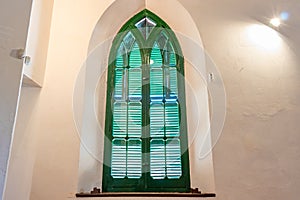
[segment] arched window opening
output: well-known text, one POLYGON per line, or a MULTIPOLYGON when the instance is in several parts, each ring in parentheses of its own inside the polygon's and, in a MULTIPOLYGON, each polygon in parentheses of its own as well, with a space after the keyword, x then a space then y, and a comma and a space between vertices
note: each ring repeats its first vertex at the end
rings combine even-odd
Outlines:
POLYGON ((170 192, 188 192, 190 188, 190 181, 185 101, 183 57, 179 43, 175 35, 166 23, 148 10, 144 10, 128 21, 121 29, 115 38, 111 49, 109 61, 105 131, 107 139, 105 142, 102 191, 107 192, 157 192, 161 191, 170 192))

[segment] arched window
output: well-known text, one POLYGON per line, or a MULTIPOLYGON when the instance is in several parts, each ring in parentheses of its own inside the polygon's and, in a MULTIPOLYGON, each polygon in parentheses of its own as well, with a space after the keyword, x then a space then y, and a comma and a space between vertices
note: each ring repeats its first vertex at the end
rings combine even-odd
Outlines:
POLYGON ((184 64, 180 46, 175 35, 166 23, 148 10, 144 10, 128 21, 121 29, 115 38, 110 52, 108 74, 105 132, 107 138, 105 142, 102 191, 107 192, 153 192, 157 191, 174 192, 188 192, 190 188, 190 181, 187 134, 184 83, 184 64))

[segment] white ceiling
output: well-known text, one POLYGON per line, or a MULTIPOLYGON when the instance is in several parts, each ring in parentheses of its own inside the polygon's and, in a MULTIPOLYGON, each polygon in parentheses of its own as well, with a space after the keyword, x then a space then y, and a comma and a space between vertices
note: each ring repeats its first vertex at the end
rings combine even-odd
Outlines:
POLYGON ((282 25, 278 30, 281 34, 285 36, 294 46, 300 47, 300 4, 299 0, 233 0, 179 0, 186 9, 188 9, 194 18, 202 17, 208 20, 219 20, 222 18, 231 20, 244 22, 255 21, 262 23, 267 24, 272 17, 279 16, 281 12, 289 12, 289 19, 285 21, 282 25))

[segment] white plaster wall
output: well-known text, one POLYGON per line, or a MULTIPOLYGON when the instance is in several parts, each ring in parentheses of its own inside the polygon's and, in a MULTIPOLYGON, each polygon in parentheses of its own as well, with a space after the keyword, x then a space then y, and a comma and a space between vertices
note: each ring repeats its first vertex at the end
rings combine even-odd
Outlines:
POLYGON ((24 73, 27 79, 28 78, 32 80, 34 86, 42 86, 43 82, 46 65, 47 54, 49 39, 50 30, 50 26, 52 14, 53 0, 46 0, 48 1, 40 0, 34 0, 33 2, 28 33, 28 36, 26 44, 26 55, 31 57, 31 59, 24 69, 24 73))
POLYGON ((31 122, 34 129, 34 133, 38 137, 36 157, 33 172, 31 194, 30 199, 67 199, 73 197, 77 191, 79 151, 80 141, 76 129, 73 117, 73 92, 77 76, 87 56, 89 40, 96 23, 100 16, 112 1, 93 0, 88 3, 84 0, 74 1, 68 0, 66 1, 54 1, 49 45, 44 84, 41 90, 38 102, 39 106, 36 113, 39 119, 31 122))
MULTIPOLYGON (((203 44, 221 72, 226 87, 228 102, 226 123, 222 136, 214 150, 214 164, 218 199, 227 200, 244 199, 242 200, 264 199, 298 199, 298 189, 300 185, 299 162, 299 136, 298 132, 300 115, 299 96, 300 76, 299 67, 299 44, 294 44, 297 48, 290 48, 289 39, 280 40, 280 48, 275 51, 267 51, 248 40, 246 28, 258 22, 233 13, 227 1, 203 1, 179 0, 188 10, 200 31, 203 44)), ((100 16, 113 1, 91 0, 89 4, 82 0, 74 1, 67 0, 63 1, 55 1, 53 15, 44 88, 40 92, 36 113, 37 119, 29 122, 28 126, 32 128, 32 134, 37 136, 38 143, 36 153, 30 200, 72 199, 77 189, 78 178, 79 140, 73 120, 72 105, 73 90, 77 76, 82 64, 86 59, 90 36, 100 16)), ((78 104, 84 102, 79 100, 78 104)))
MULTIPOLYGON (((256 10, 269 9, 271 17, 275 8, 280 9, 274 1, 270 1, 268 7, 261 7, 261 2, 248 1, 244 7, 237 1, 211 1, 201 4, 191 0, 179 0, 191 14, 199 29, 206 49, 222 74, 227 94, 227 115, 223 132, 219 141, 214 149, 214 159, 217 199, 224 200, 263 200, 270 199, 274 200, 289 199, 294 200, 299 199, 298 191, 300 186, 300 175, 299 171, 300 163, 299 127, 300 111, 299 99, 300 95, 299 40, 299 32, 293 32, 297 37, 286 38, 279 34, 278 44, 277 48, 268 49, 269 45, 273 45, 276 41, 264 47, 264 42, 271 39, 267 37, 262 40, 260 34, 256 34, 260 43, 249 39, 249 28, 255 24, 262 25, 255 19, 256 15, 247 16, 251 9, 256 10)), ((287 29, 297 31, 296 27, 281 26, 280 30, 287 29)), ((258 15, 263 18, 270 15, 258 15)), ((298 16, 293 15, 291 19, 298 16)))
POLYGON ((1 93, 0 100, 0 198, 2 198, 3 190, 4 188, 8 162, 10 153, 10 146, 13 139, 13 133, 18 101, 20 84, 22 76, 22 61, 10 57, 10 53, 13 48, 25 48, 31 5, 31 0, 20 1, 14 0, 1 0, 0 15, 0 95, 1 93))
POLYGON ((39 107, 38 103, 39 99, 40 88, 23 87, 21 92, 19 106, 17 116, 17 121, 14 134, 14 139, 12 145, 11 152, 11 156, 9 162, 8 168, 7 175, 6 187, 3 199, 7 200, 18 199, 29 199, 30 195, 33 169, 35 162, 36 153, 37 133, 34 129, 34 125, 33 121, 37 121, 40 119, 36 114, 36 112, 39 107), (16 187, 18 188, 18 192, 16 192, 16 187))
MULTIPOLYGON (((14 137, 11 146, 11 154, 7 170, 6 183, 3 199, 29 199, 30 195, 34 161, 36 153, 36 144, 37 136, 35 131, 32 131, 31 120, 36 120, 35 115, 35 111, 37 107, 38 100, 38 96, 40 89, 37 88, 23 87, 18 108, 16 123, 14 133, 14 137), (18 185, 18 192, 15 191, 17 181, 18 185)), ((23 73, 27 74, 25 80, 23 77, 23 85, 27 85, 34 82, 33 86, 41 85, 43 78, 43 70, 45 69, 50 29, 50 22, 52 14, 52 9, 53 1, 43 1, 35 0, 32 4, 31 8, 30 21, 28 16, 29 25, 28 30, 28 36, 26 42, 25 54, 31 57, 30 63, 24 65, 23 73), (33 82, 28 82, 28 80, 34 80, 33 82)), ((27 34, 27 27, 26 29, 26 36, 27 34)))

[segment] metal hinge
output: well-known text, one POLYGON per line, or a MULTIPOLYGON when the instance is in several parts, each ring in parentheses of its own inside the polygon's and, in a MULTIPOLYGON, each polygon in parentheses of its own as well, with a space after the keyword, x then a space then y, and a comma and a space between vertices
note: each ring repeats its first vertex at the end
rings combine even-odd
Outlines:
POLYGON ((27 55, 25 55, 25 53, 24 49, 20 48, 18 49, 12 49, 10 53, 10 56, 17 59, 22 59, 24 63, 24 64, 28 65, 30 63, 31 59, 31 57, 27 55))

